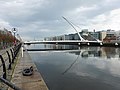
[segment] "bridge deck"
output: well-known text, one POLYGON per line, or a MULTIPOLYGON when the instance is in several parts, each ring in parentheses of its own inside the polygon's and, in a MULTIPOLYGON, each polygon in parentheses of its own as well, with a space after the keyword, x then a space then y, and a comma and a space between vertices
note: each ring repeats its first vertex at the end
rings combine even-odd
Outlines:
POLYGON ((73 45, 86 46, 102 46, 107 47, 105 46, 110 47, 120 47, 120 42, 110 42, 112 43, 108 42, 96 41, 87 41, 73 40, 61 40, 57 41, 28 41, 23 43, 28 45, 33 44, 58 44, 69 45, 73 45))

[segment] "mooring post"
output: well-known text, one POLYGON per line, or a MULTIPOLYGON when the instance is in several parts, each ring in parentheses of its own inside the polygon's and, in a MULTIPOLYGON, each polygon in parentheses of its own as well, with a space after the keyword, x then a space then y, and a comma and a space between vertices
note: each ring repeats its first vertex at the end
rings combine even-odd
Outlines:
POLYGON ((23 56, 23 45, 21 48, 22 54, 22 58, 23 56))

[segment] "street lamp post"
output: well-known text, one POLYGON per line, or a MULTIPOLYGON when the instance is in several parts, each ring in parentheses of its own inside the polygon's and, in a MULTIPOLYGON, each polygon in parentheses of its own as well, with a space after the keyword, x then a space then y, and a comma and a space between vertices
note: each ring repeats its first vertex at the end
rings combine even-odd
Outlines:
POLYGON ((12 28, 12 32, 14 33, 14 47, 16 44, 15 35, 17 31, 17 29, 16 28, 12 28))

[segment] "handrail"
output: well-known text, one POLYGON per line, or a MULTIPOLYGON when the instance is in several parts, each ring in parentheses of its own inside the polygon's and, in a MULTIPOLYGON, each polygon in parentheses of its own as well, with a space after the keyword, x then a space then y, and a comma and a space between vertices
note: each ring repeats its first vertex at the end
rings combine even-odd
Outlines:
POLYGON ((15 90, 22 90, 20 88, 16 86, 12 83, 5 79, 1 77, 0 80, 6 84, 10 87, 15 90))
POLYGON ((1 61, 2 63, 3 69, 4 75, 3 73, 3 78, 6 79, 6 68, 4 60, 1 54, 0 56, 1 61))
POLYGON ((12 57, 12 63, 14 63, 14 59, 13 61, 14 58, 13 49, 10 49, 12 57))
POLYGON ((8 69, 11 69, 11 64, 12 64, 9 52, 7 51, 6 50, 9 60, 9 65, 8 69))
POLYGON ((20 48, 21 48, 21 43, 16 46, 14 48, 10 48, 9 50, 8 49, 5 50, 5 52, 2 53, 0 56, 1 64, 0 64, 0 68, 2 68, 2 71, 3 72, 2 75, 0 76, 1 78, 0 78, 0 81, 1 81, 7 85, 15 90, 21 90, 17 87, 15 85, 8 81, 8 79, 7 79, 7 74, 9 74, 7 73, 7 70, 9 70, 12 69, 12 65, 14 63, 14 61, 18 53, 20 48), (2 56, 5 56, 5 57, 2 56), (5 58, 6 57, 6 58, 5 58))

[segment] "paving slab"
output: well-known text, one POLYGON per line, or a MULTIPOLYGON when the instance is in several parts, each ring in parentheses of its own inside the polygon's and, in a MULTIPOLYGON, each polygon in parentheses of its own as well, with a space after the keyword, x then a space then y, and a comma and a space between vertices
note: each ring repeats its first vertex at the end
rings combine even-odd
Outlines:
MULTIPOLYGON (((19 59, 16 65, 12 78, 11 82, 21 89, 22 90, 48 90, 48 88, 43 79, 41 75, 38 71, 36 67, 36 66, 31 59, 31 58, 27 51, 24 51, 23 56, 22 58, 22 55, 19 55, 19 59), (25 68, 30 68, 28 67, 33 66, 33 75, 29 76, 23 76, 22 74, 22 70, 25 68)), ((9 88, 8 90, 14 90, 10 88, 9 88)))

